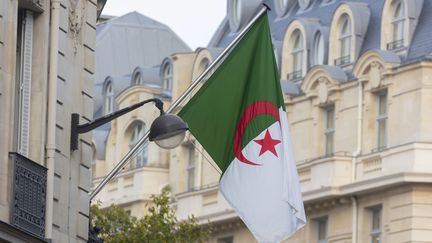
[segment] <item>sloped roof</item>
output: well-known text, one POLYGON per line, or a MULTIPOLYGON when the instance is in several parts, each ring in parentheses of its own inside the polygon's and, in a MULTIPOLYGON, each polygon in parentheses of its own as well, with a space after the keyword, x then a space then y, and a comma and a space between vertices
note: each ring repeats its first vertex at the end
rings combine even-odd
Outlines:
POLYGON ((190 52, 191 50, 184 41, 179 38, 168 26, 141 14, 137 12, 132 12, 122 16, 114 18, 97 25, 96 44, 96 68, 95 73, 96 79, 96 83, 101 83, 108 75, 113 76, 121 76, 132 72, 136 66, 151 67, 160 64, 165 57, 178 52, 190 52))
MULTIPOLYGON (((330 27, 334 13, 339 6, 344 3, 366 3, 370 11, 370 18, 369 26, 365 34, 359 57, 368 50, 380 49, 382 11, 383 11, 385 1, 369 0, 335 0, 332 2, 324 4, 322 0, 314 0, 309 8, 304 11, 300 10, 298 5, 293 8, 289 13, 282 17, 278 17, 275 10, 269 11, 268 14, 270 27, 272 32, 273 40, 276 43, 282 42, 287 29, 290 23, 295 20, 301 18, 312 18, 319 19, 321 26, 330 27)), ((427 13, 432 12, 432 1, 424 1, 422 10, 420 14, 418 23, 406 56, 402 60, 402 64, 425 58, 432 53, 432 41, 429 40, 432 35, 432 15, 427 13)), ((225 18, 210 41, 209 48, 221 48, 225 47, 235 38, 238 33, 232 33, 227 22, 225 18)), ((273 0, 265 0, 263 1, 273 9, 277 8, 276 7, 273 0)), ((353 77, 349 73, 348 76, 353 77)))

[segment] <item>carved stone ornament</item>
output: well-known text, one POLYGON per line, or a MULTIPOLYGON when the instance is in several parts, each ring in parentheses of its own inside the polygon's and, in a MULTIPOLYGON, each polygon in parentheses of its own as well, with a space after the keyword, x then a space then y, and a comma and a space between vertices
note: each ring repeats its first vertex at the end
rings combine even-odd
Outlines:
POLYGON ((329 83, 327 79, 325 78, 319 78, 318 81, 319 82, 318 89, 318 96, 320 103, 326 103, 328 99, 328 89, 327 84, 329 83))
POLYGON ((84 23, 85 19, 85 1, 83 0, 69 0, 70 4, 69 13, 69 32, 71 35, 74 42, 74 52, 76 55, 78 46, 80 43, 80 35, 83 23, 84 23))
POLYGON ((381 64, 375 61, 371 63, 370 68, 369 76, 370 82, 372 88, 377 88, 380 86, 381 82, 381 64))

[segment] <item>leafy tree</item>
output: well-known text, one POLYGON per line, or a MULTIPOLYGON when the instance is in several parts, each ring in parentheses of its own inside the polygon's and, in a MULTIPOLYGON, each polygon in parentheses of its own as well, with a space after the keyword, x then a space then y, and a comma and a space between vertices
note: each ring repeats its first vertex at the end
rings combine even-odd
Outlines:
POLYGON ((99 235, 106 243, 123 242, 153 242, 162 243, 167 242, 171 243, 202 242, 209 238, 211 230, 209 226, 198 225, 197 219, 193 216, 189 216, 187 220, 179 221, 176 217, 174 211, 169 205, 169 188, 164 188, 160 195, 155 195, 151 197, 152 201, 148 206, 148 214, 140 219, 129 215, 125 210, 118 206, 112 205, 104 209, 100 209, 100 203, 91 206, 91 222, 101 229, 99 235))

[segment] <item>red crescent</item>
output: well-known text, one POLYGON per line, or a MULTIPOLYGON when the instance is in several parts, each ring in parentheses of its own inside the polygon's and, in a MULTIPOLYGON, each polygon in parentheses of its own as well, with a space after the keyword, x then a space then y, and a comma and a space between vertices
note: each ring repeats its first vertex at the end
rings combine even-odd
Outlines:
POLYGON ((244 111, 242 116, 236 128, 236 131, 234 139, 234 153, 236 158, 241 162, 251 165, 257 166, 262 165, 250 161, 245 157, 241 150, 242 140, 244 133, 246 128, 250 122, 255 116, 264 114, 268 114, 272 116, 279 122, 280 122, 279 112, 276 106, 272 102, 266 101, 257 101, 248 106, 244 111))

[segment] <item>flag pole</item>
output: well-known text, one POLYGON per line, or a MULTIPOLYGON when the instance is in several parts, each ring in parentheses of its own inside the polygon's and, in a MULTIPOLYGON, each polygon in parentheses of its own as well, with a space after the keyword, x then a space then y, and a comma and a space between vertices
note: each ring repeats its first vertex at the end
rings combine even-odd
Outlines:
MULTIPOLYGON (((243 37, 250 29, 255 22, 264 14, 269 10, 271 10, 267 4, 263 4, 263 6, 250 22, 246 26, 236 37, 223 51, 209 66, 205 69, 180 96, 174 102, 166 112, 167 113, 171 113, 175 112, 175 110, 198 85, 209 72, 229 53, 232 49, 243 37)), ((115 166, 90 194, 90 200, 91 202, 94 198, 111 179, 119 172, 139 149, 148 142, 149 132, 148 130, 144 135, 136 144, 115 166)))
POLYGON ((201 74, 196 78, 183 94, 178 97, 177 99, 170 107, 167 111, 167 113, 172 113, 186 98, 198 85, 209 72, 222 60, 243 37, 250 29, 257 19, 267 12, 267 10, 271 10, 267 4, 263 4, 263 6, 250 22, 247 25, 236 37, 223 51, 201 74))

